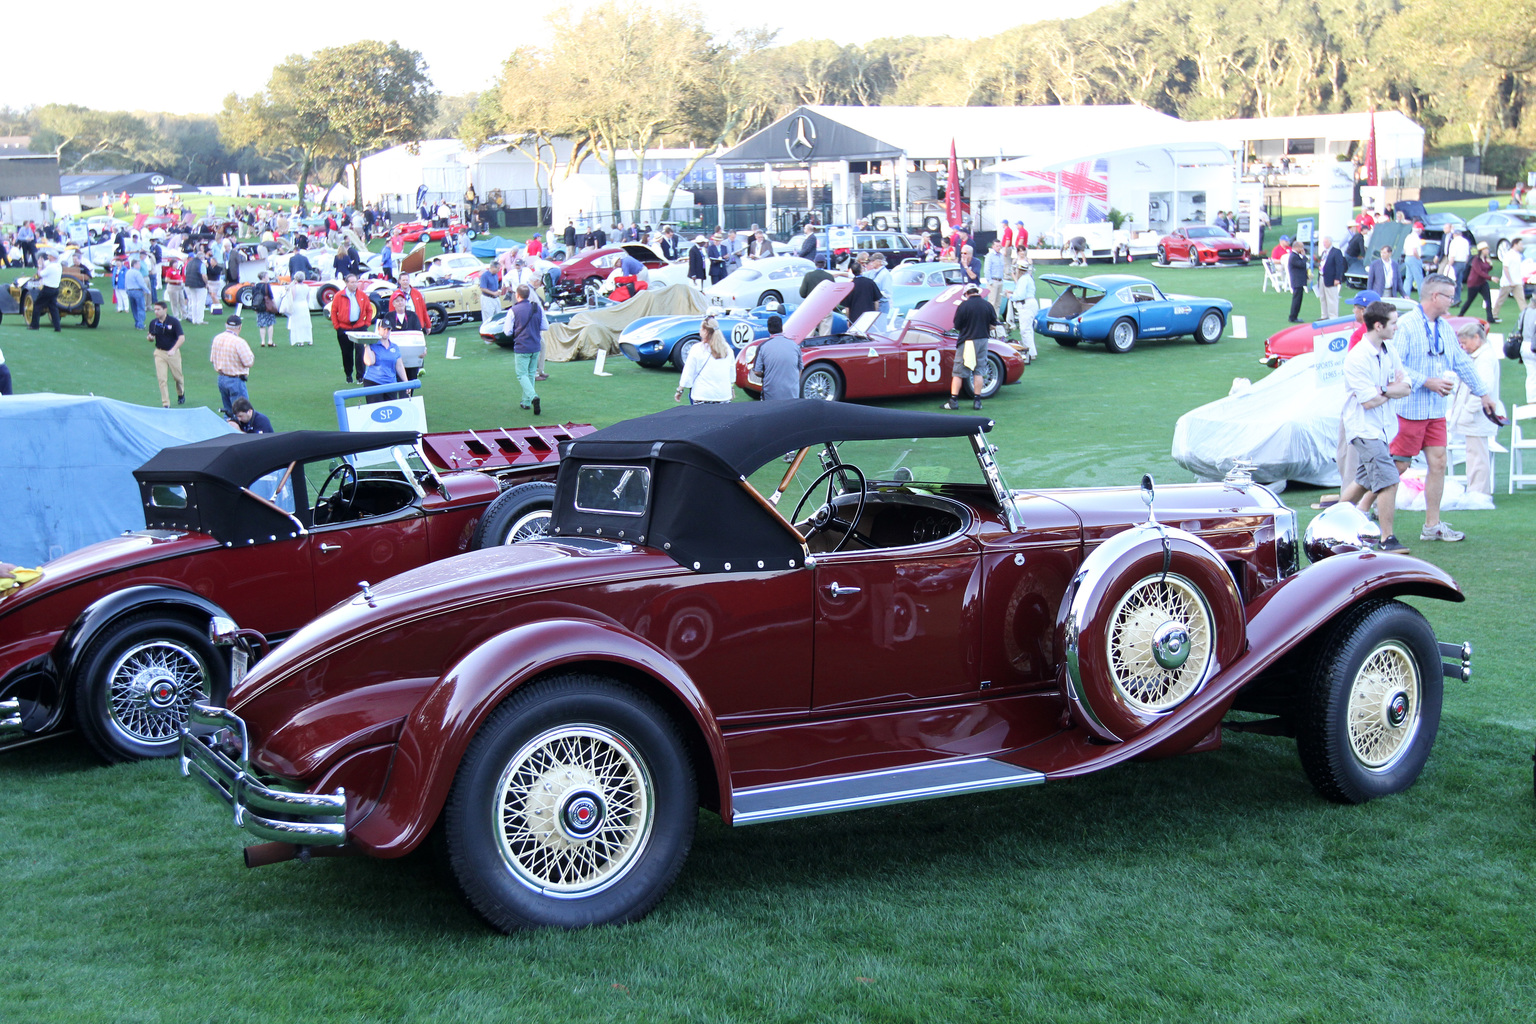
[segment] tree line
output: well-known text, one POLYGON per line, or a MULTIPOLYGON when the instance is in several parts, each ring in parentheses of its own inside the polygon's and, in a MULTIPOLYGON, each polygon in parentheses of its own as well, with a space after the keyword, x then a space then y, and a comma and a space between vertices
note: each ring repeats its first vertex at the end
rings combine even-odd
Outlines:
POLYGON ((591 159, 609 172, 618 209, 616 150, 644 153, 663 145, 729 146, 801 104, 1006 105, 1138 103, 1188 120, 1398 109, 1426 127, 1430 148, 1484 157, 1484 171, 1508 178, 1523 169, 1536 135, 1536 120, 1525 122, 1526 82, 1536 68, 1536 0, 1493 0, 1469 7, 1440 0, 1124 0, 1077 18, 1024 24, 975 41, 912 35, 845 47, 820 39, 777 45, 768 28, 712 37, 698 10, 655 10, 630 1, 579 14, 562 9, 550 15, 551 43, 512 52, 487 90, 470 96, 439 96, 421 54, 394 43, 366 41, 290 57, 274 68, 266 89, 251 96, 230 95, 214 117, 115 112, 60 105, 0 111, 0 134, 32 134, 34 150, 57 152, 65 173, 109 166, 125 170, 162 170, 202 184, 233 170, 259 181, 334 180, 374 150, 433 137, 458 137, 471 145, 501 139, 553 170, 553 139, 570 140, 579 162, 591 159))

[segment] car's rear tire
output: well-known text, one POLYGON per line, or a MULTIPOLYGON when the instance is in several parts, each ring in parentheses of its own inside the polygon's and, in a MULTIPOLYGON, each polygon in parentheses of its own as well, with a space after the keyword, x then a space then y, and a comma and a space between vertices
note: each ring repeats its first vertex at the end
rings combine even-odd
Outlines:
POLYGON ((1357 803, 1407 790, 1415 781, 1427 760, 1437 732, 1443 692, 1443 679, 1438 645, 1432 629, 1417 610, 1396 601, 1385 601, 1354 610, 1316 649, 1318 653, 1307 688, 1304 714, 1298 723, 1298 753, 1310 782, 1325 799, 1340 803, 1357 803))
POLYGON ((339 292, 339 289, 333 285, 328 284, 321 287, 318 292, 317 298, 322 311, 328 312, 331 303, 339 292))
POLYGON ((844 394, 845 383, 841 371, 831 363, 814 363, 803 371, 800 384, 800 398, 830 401, 840 401, 844 394))
POLYGON ((700 342, 700 337, 696 335, 691 335, 679 340, 673 347, 669 355, 669 360, 673 367, 681 371, 685 365, 689 351, 700 342))
POLYGON ((1161 266, 1169 266, 1169 259, 1166 249, 1163 245, 1159 245, 1157 252, 1157 263, 1161 266))
POLYGON ((108 763, 173 755, 179 747, 178 731, 193 700, 206 701, 212 693, 220 693, 224 662, 201 629, 162 611, 151 611, 127 617, 104 630, 88 647, 74 675, 74 713, 80 732, 108 763))
POLYGON ((255 289, 250 285, 245 285, 240 287, 237 291, 234 301, 238 308, 255 309, 255 289))
POLYGON ((759 298, 758 306, 765 305, 770 301, 779 303, 782 307, 783 302, 783 298, 781 293, 775 290, 770 290, 762 293, 759 298))
POLYGON ((1511 248, 1511 244, 1509 240, 1505 239, 1500 239, 1497 245, 1497 257, 1501 262, 1505 260, 1511 248))
POLYGON ((547 535, 552 514, 555 484, 543 481, 531 481, 508 488, 487 507, 473 533, 470 546, 472 550, 507 545, 547 535))
POLYGON ((1106 349, 1110 352, 1117 354, 1124 354, 1129 352, 1133 349, 1137 339, 1137 329, 1134 321, 1127 318, 1119 320, 1115 323, 1105 341, 1106 349))
POLYGON ((1056 337, 1055 339, 1058 344, 1063 347, 1072 348, 1078 347, 1080 340, 1079 338, 1065 337, 1056 337))
POLYGON ((1214 344, 1220 341, 1225 322, 1221 313, 1216 310, 1208 310, 1201 318, 1195 336, 1196 341, 1201 344, 1214 344))
POLYGON ((426 306, 428 321, 428 333, 434 335, 443 333, 447 326, 447 311, 442 305, 433 303, 426 306))
POLYGON ((543 927, 574 928, 634 921, 646 915, 670 888, 690 850, 698 816, 695 774, 677 727, 652 699, 611 679, 581 672, 548 677, 520 688, 486 719, 466 751, 453 783, 443 817, 443 846, 449 867, 469 905, 502 932, 543 927))
POLYGON ((988 352, 981 366, 977 367, 975 372, 981 375, 981 387, 975 387, 975 381, 972 382, 976 397, 983 399, 991 399, 999 392, 1006 378, 1006 369, 1001 358, 996 353, 988 352))

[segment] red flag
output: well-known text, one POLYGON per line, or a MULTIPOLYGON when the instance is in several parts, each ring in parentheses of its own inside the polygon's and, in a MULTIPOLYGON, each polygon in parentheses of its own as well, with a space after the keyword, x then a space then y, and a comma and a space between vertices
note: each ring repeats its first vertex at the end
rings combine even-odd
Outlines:
POLYGON ((1371 106, 1369 136, 1365 152, 1366 174, 1365 184, 1369 186, 1375 186, 1379 185, 1376 130, 1374 118, 1374 107, 1371 106))
POLYGON ((963 221, 966 208, 962 201, 959 180, 959 174, 955 143, 952 138, 948 169, 945 200, 945 213, 947 222, 951 228, 960 226, 963 221))

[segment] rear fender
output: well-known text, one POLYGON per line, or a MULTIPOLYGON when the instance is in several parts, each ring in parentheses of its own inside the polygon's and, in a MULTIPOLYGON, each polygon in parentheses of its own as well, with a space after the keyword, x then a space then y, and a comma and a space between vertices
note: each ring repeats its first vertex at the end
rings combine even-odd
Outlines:
POLYGON ((727 754, 719 727, 687 674, 661 651, 633 635, 606 624, 591 621, 559 620, 534 622, 505 631, 478 647, 450 668, 406 720, 384 790, 375 809, 350 831, 350 838, 376 856, 393 857, 406 854, 423 840, 440 814, 465 751, 486 717, 519 687, 541 674, 565 665, 602 663, 623 669, 625 674, 641 673, 664 688, 688 713, 709 755, 718 785, 721 814, 728 819, 730 798, 727 754))
POLYGON ((200 620, 199 628, 206 630, 210 620, 216 616, 231 618, 220 606, 196 593, 162 585, 140 585, 114 592, 98 600, 85 609, 60 639, 54 655, 60 677, 69 680, 79 659, 90 644, 102 631, 126 615, 152 609, 164 609, 192 621, 200 620))

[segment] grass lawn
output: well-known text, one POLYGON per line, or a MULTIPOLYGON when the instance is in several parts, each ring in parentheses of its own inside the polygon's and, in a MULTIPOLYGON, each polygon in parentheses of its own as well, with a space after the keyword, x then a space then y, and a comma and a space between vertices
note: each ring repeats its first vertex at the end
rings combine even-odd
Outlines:
MULTIPOLYGON (((425 852, 394 862, 327 860, 243 869, 240 836, 213 802, 164 761, 103 768, 75 736, 0 755, 1 1021, 83 1021, 1058 1021, 1454 1022, 1531 1020, 1536 999, 1536 870, 1531 755, 1536 723, 1526 672, 1536 587, 1536 494, 1497 495, 1498 510, 1449 515, 1469 536, 1461 545, 1414 544, 1423 514, 1402 513, 1399 531, 1418 554, 1454 573, 1469 594, 1464 605, 1418 602, 1443 638, 1475 642, 1475 681, 1448 685, 1439 743, 1420 782, 1405 794, 1352 809, 1324 803, 1305 782, 1291 740, 1233 733, 1216 752, 1130 766, 1059 785, 730 830, 708 813, 675 889, 643 923, 582 933, 492 934, 464 907, 425 852)), ((1234 376, 1260 377, 1262 338, 1283 326, 1289 296, 1261 293, 1261 269, 1161 269, 1135 268, 1174 292, 1228 296, 1247 319, 1249 336, 1205 348, 1189 341, 1143 342, 1128 356, 1042 344, 1041 359, 988 406, 1004 475, 1013 486, 1132 484, 1148 470, 1162 483, 1190 479, 1168 456, 1176 417, 1227 392, 1234 376)), ((149 345, 122 314, 107 312, 99 329, 29 334, 7 317, 0 340, 20 391, 92 392, 152 406, 158 400, 149 345)), ((442 335, 432 341, 424 392, 432 429, 520 424, 511 354, 454 328, 462 359, 444 361, 442 335)), ((252 400, 282 429, 335 426, 331 393, 343 382, 333 334, 316 323, 314 348, 256 350, 252 400)), ((606 423, 669 406, 676 375, 615 360, 601 379, 588 363, 550 364, 543 420, 606 423)), ((216 406, 206 326, 188 338, 189 401, 216 406)), ((1524 367, 1505 363, 1504 401, 1523 402, 1524 367)), ((1284 496, 1307 517, 1317 492, 1295 489, 1284 496)))

